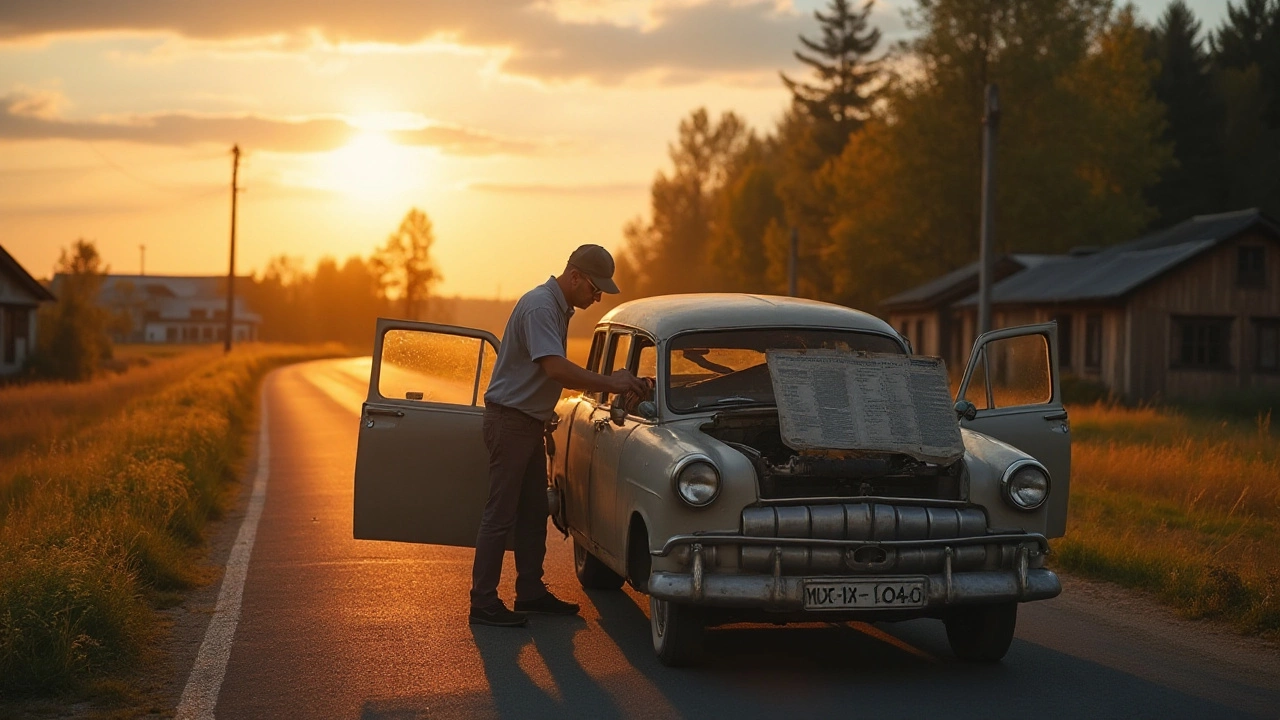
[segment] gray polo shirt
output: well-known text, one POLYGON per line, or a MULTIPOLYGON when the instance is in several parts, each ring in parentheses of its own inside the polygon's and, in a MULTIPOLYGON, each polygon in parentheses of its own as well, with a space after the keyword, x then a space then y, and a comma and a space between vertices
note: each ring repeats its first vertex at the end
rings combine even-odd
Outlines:
POLYGON ((497 404, 516 409, 540 420, 549 420, 564 388, 548 376, 535 360, 549 356, 566 356, 568 322, 574 312, 553 275, 546 283, 527 292, 516 304, 506 326, 488 388, 484 396, 485 404, 497 404))

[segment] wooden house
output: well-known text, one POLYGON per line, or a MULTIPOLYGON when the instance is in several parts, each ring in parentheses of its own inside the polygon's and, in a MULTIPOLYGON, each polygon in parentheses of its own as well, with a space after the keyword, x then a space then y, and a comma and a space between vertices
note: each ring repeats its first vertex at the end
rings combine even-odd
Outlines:
POLYGON ((33 277, 6 251, 0 246, 0 376, 11 375, 22 369, 34 349, 36 340, 36 309, 41 302, 55 301, 54 295, 33 277))
MULTIPOLYGON (((1002 260, 992 292, 992 324, 994 328, 1056 320, 1059 327, 1059 362, 1064 373, 1101 383, 1118 395, 1139 401, 1166 398, 1206 399, 1227 391, 1280 390, 1280 223, 1255 209, 1192 218, 1178 225, 1105 249, 1050 256, 1011 256, 1002 260)), ((890 322, 910 339, 918 352, 941 355, 953 369, 964 365, 976 329, 976 265, 949 276, 887 299, 882 305, 890 322)))

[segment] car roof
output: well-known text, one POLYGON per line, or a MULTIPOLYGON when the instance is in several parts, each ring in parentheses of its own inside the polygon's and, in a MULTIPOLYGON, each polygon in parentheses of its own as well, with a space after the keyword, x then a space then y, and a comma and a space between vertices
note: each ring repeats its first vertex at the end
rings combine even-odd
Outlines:
POLYGON ((733 329, 759 327, 808 327, 841 328, 882 333, 897 337, 890 325, 873 315, 843 306, 799 298, 764 295, 728 293, 698 293, 657 296, 630 301, 617 306, 601 319, 600 324, 613 323, 632 326, 651 333, 660 342, 683 331, 705 329, 733 329))

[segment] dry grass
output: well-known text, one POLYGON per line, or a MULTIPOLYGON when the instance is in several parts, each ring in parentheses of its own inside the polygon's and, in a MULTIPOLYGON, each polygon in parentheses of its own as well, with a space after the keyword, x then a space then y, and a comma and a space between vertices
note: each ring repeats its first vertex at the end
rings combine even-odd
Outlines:
POLYGON ((34 401, 42 406, 24 415, 27 424, 4 422, 0 438, 21 438, 24 451, 0 465, 0 695, 51 691, 130 667, 142 657, 155 627, 153 604, 202 580, 194 568, 205 522, 219 511, 235 484, 246 433, 254 420, 257 381, 269 368, 295 360, 335 354, 332 349, 247 345, 229 356, 204 351, 188 353, 92 383, 11 388, 0 393, 0 407, 22 409, 34 401))
POLYGON ((1056 543, 1057 563, 1068 570, 1153 591, 1190 617, 1223 617, 1247 632, 1273 636, 1280 632, 1280 444, 1272 431, 1269 416, 1260 416, 1252 423, 1194 417, 1169 410, 1092 405, 1071 408, 1074 441, 1071 504, 1067 536, 1056 543))
POLYGON ((124 403, 160 389, 221 355, 221 350, 205 346, 180 352, 170 350, 168 356, 127 347, 117 354, 117 360, 127 364, 128 372, 108 374, 87 383, 43 382, 0 387, 0 459, 11 458, 20 453, 45 449, 50 444, 70 438, 79 429, 120 408, 124 403))

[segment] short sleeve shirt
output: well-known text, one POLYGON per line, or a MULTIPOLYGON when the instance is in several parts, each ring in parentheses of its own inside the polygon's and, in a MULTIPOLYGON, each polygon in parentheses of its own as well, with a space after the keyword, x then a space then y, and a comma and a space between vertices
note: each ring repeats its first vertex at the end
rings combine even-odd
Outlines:
POLYGON ((515 409, 540 420, 549 420, 564 388, 548 376, 537 362, 539 358, 550 356, 566 357, 568 323, 574 312, 554 277, 527 292, 516 304, 506 326, 488 388, 484 396, 485 403, 501 405, 515 409))

